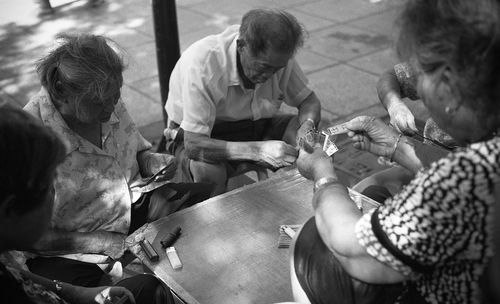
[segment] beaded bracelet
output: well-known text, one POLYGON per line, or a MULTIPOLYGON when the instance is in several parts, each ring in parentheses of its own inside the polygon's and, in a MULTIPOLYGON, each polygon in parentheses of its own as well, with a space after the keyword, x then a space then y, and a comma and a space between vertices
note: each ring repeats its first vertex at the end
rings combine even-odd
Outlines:
POLYGON ((398 137, 394 144, 392 154, 391 152, 390 158, 390 162, 393 162, 393 159, 399 143, 401 139, 402 135, 402 133, 399 133, 398 137))

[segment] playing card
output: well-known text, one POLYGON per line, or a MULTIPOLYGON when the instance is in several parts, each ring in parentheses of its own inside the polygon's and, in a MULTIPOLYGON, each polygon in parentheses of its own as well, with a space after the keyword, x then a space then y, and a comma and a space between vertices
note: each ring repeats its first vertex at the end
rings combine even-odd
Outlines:
POLYGON ((349 131, 346 127, 346 124, 344 123, 337 125, 327 128, 327 129, 330 134, 331 135, 335 135, 347 133, 349 131))
POLYGON ((333 154, 339 150, 337 146, 330 140, 330 136, 326 136, 325 139, 323 147, 323 151, 329 156, 333 155, 333 154))

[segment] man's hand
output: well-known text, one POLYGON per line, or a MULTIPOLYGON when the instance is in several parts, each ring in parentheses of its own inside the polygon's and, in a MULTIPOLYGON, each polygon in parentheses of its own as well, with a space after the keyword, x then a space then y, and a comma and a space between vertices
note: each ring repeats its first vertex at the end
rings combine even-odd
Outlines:
POLYGON ((301 138, 307 143, 312 146, 315 144, 315 139, 311 136, 307 134, 314 134, 315 132, 315 126, 313 121, 309 119, 303 122, 299 127, 297 131, 296 140, 297 145, 299 143, 301 138))
POLYGON ((306 178, 311 180, 315 180, 321 177, 328 176, 334 174, 334 170, 332 158, 327 155, 319 144, 316 144, 313 151, 310 153, 304 149, 299 150, 299 156, 297 160, 297 165, 298 169, 302 176, 306 178))
POLYGON ((382 121, 373 117, 365 116, 359 116, 346 123, 346 126, 349 130, 348 135, 354 143, 354 147, 358 149, 367 151, 379 156, 389 157, 393 152, 395 143, 398 138, 398 132, 389 126, 388 126, 382 121))
POLYGON ((177 167, 177 162, 174 155, 158 153, 154 153, 147 151, 145 151, 140 153, 138 157, 139 165, 141 169, 141 176, 146 177, 151 176, 158 172, 165 167, 167 168, 164 174, 158 176, 156 181, 161 181, 170 179, 174 177, 177 167))
POLYGON ((121 257, 126 249, 125 243, 126 235, 121 233, 102 231, 100 231, 103 247, 102 254, 104 254, 115 260, 121 257))
POLYGON ((415 123, 415 119, 413 115, 406 105, 401 101, 399 102, 394 102, 387 108, 390 118, 390 124, 396 128, 400 132, 404 134, 411 135, 418 132, 415 123))
POLYGON ((258 162, 267 164, 274 170, 293 164, 297 160, 298 151, 292 146, 282 141, 274 140, 270 140, 268 141, 264 141, 260 143, 259 160, 258 162))

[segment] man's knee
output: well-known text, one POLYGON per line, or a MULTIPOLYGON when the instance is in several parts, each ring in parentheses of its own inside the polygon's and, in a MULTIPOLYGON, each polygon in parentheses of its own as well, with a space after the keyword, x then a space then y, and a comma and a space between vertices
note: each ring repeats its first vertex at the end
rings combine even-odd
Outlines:
POLYGON ((195 182, 200 182, 216 184, 225 184, 227 177, 227 171, 226 167, 224 163, 208 163, 199 161, 195 161, 191 160, 190 163, 190 170, 192 175, 195 182))
POLYGON ((284 132, 282 139, 285 142, 293 146, 296 146, 296 141, 297 131, 299 127, 299 121, 298 116, 294 116, 294 117, 290 119, 284 132))

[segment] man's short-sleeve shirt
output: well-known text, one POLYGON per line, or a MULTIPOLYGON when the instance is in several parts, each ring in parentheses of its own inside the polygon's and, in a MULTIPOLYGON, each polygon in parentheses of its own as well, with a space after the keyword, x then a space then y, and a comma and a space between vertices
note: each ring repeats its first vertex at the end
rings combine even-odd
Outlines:
MULTIPOLYGON (((136 156, 138 152, 152 148, 151 144, 141 136, 122 102, 118 102, 109 122, 102 124, 102 149, 98 148, 70 129, 51 101, 47 92, 44 88, 25 105, 25 110, 41 120, 47 126, 57 133, 66 145, 67 153, 63 163, 58 168, 58 174, 55 181, 55 200, 51 226, 55 229, 73 232, 91 232, 100 230, 123 233, 127 234, 130 224, 132 194, 128 185, 140 177, 136 156)), ((65 255, 65 257, 91 262, 99 263, 108 258, 102 255, 80 254, 65 255)))
POLYGON ((432 164, 427 170, 419 172, 413 181, 392 198, 388 199, 383 206, 364 215, 358 222, 356 228, 358 240, 374 258, 406 276, 415 283, 417 289, 429 303, 475 303, 478 298, 478 281, 485 266, 493 254, 493 211, 495 206, 494 185, 500 183, 500 138, 496 137, 486 142, 475 143, 466 148, 459 149, 448 156, 432 164))
POLYGON ((217 35, 212 35, 196 42, 187 49, 182 55, 171 74, 168 99, 165 108, 170 120, 175 122, 187 131, 210 136, 213 125, 219 121, 257 120, 264 118, 269 118, 275 115, 283 102, 291 106, 296 107, 313 92, 307 87, 307 79, 300 68, 295 59, 291 59, 285 67, 276 73, 264 83, 256 85, 255 89, 245 89, 238 73, 236 56, 239 25, 234 25, 217 35))

